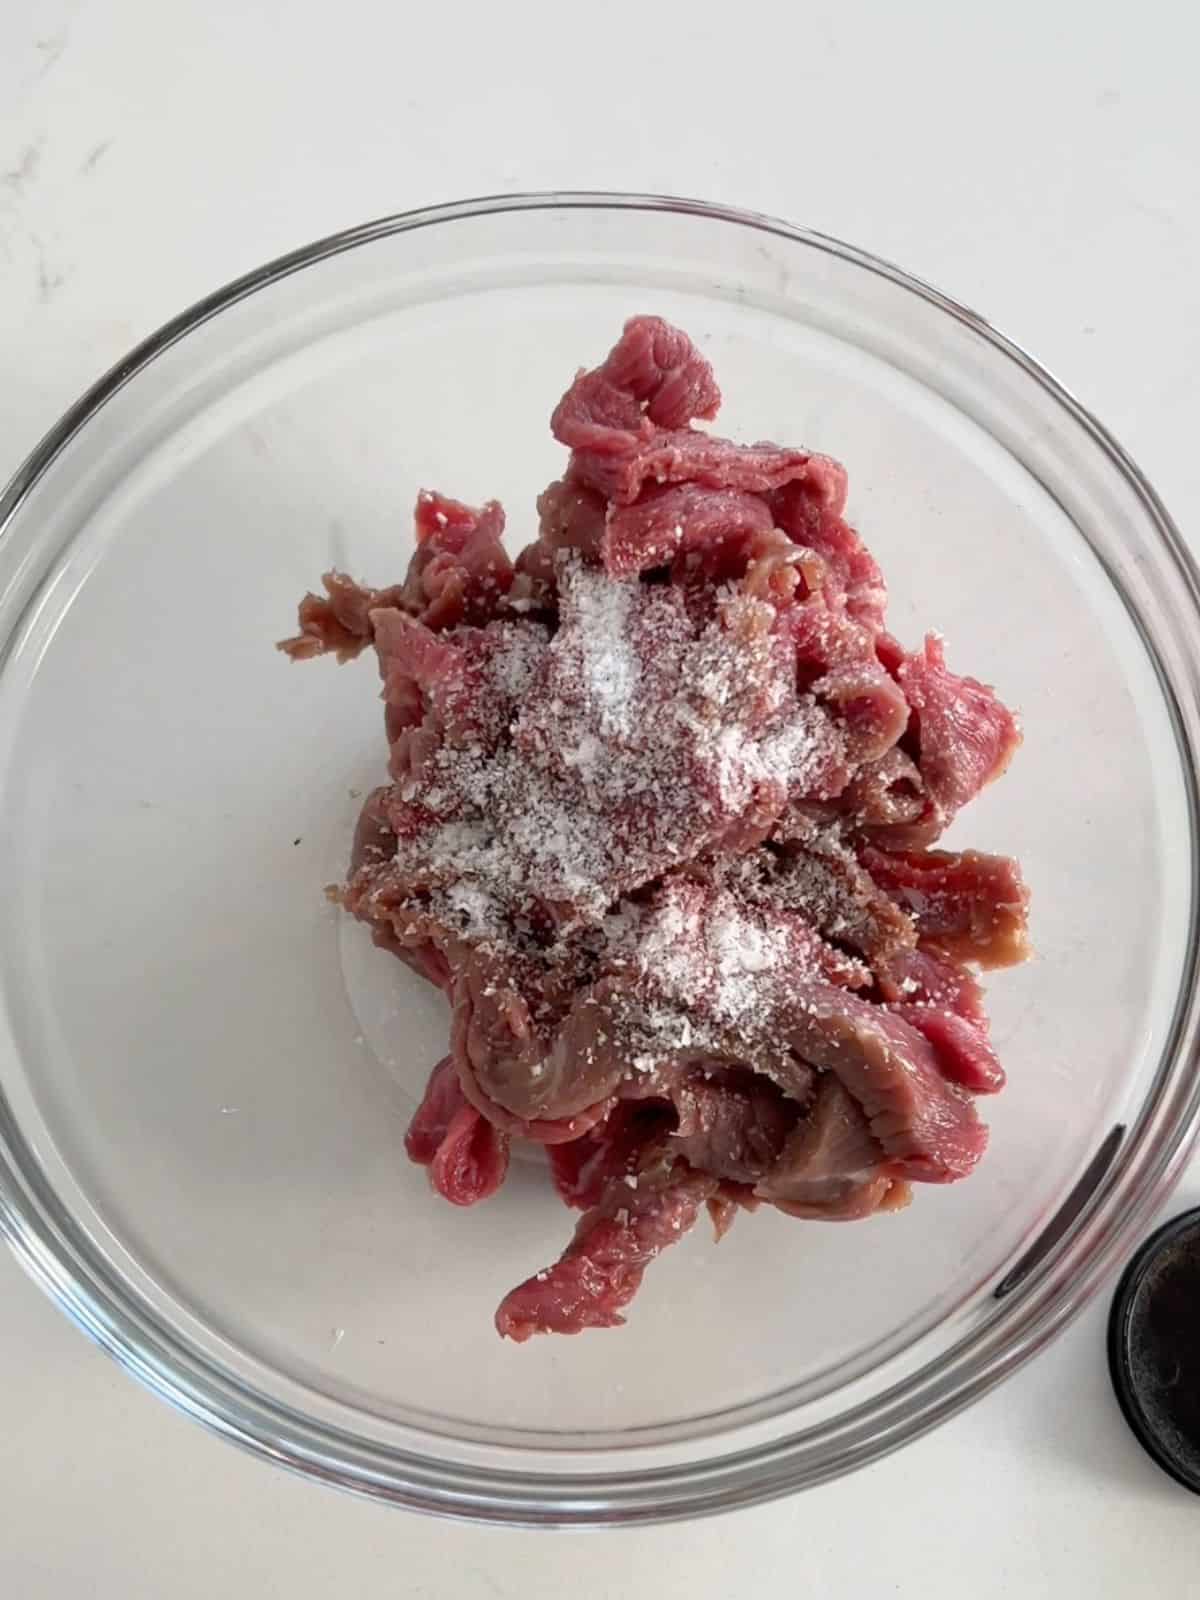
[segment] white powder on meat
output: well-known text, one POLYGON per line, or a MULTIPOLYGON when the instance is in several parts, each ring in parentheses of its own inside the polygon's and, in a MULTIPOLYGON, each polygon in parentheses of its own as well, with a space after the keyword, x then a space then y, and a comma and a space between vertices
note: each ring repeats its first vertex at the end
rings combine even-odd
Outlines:
POLYGON ((400 842, 396 870, 437 891, 457 886, 448 904, 462 933, 473 939, 506 939, 516 918, 552 914, 561 929, 598 924, 614 899, 702 851, 722 837, 770 785, 780 805, 789 790, 801 789, 838 757, 840 736, 826 711, 796 696, 756 601, 747 608, 727 596, 728 611, 698 629, 677 589, 612 579, 568 556, 559 559, 562 623, 553 637, 539 623, 492 623, 483 665, 494 709, 479 716, 479 737, 444 741, 406 784, 405 795, 439 819, 400 842))
POLYGON ((751 921, 740 913, 731 896, 711 920, 708 946, 715 968, 716 982, 712 1005, 719 1022, 742 1031, 752 1031, 773 1009, 772 1003, 778 990, 778 980, 787 960, 788 946, 784 936, 751 921))
POLYGON ((635 1042, 632 1065, 644 1073, 681 1051, 721 1053, 732 1034, 762 1047, 775 1015, 782 985, 793 969, 793 953, 786 933, 749 914, 730 891, 668 884, 643 914, 640 924, 623 934, 632 967, 639 973, 647 998, 634 1011, 630 1025, 635 1042))
POLYGON ((800 701, 788 720, 765 732, 750 732, 736 723, 721 727, 711 742, 721 799, 734 810, 741 810, 752 800, 756 787, 767 782, 787 791, 803 791, 819 773, 822 766, 837 758, 837 734, 824 713, 812 702, 800 701))
POLYGON ((525 623, 519 626, 500 625, 499 642, 489 664, 489 675, 493 684, 506 699, 515 705, 520 703, 530 691, 534 673, 545 651, 548 641, 548 632, 541 625, 525 623))
POLYGON ((641 666, 630 640, 629 625, 638 581, 614 581, 601 573, 579 569, 570 588, 579 636, 585 688, 599 712, 601 731, 612 738, 630 734, 641 666))

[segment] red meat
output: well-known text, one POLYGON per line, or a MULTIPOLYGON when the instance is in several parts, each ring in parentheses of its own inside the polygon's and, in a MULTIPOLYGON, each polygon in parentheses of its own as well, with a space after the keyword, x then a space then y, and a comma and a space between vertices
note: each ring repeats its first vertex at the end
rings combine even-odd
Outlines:
POLYGON ((973 1100, 1004 1085, 973 966, 1004 966, 1025 956, 1028 893, 1011 859, 929 849, 951 818, 1005 768, 1020 738, 1015 719, 985 684, 949 672, 936 635, 911 655, 886 631, 884 577, 846 512, 847 474, 830 457, 770 443, 740 445, 700 430, 721 402, 710 365, 683 332, 654 317, 634 317, 600 366, 579 374, 554 411, 552 430, 572 455, 538 501, 538 536, 511 563, 502 546, 504 512, 422 491, 416 506, 417 546, 403 583, 378 590, 334 572, 300 604, 298 633, 280 646, 295 659, 329 652, 346 661, 373 644, 381 673, 391 780, 367 796, 353 841, 348 882, 332 895, 388 949, 448 996, 451 1053, 435 1067, 405 1143, 443 1199, 470 1206, 503 1183, 513 1139, 544 1145, 558 1197, 584 1213, 562 1258, 506 1296, 495 1323, 507 1338, 619 1325, 649 1263, 707 1209, 719 1238, 739 1211, 767 1204, 798 1218, 848 1221, 907 1205, 911 1183, 955 1181, 971 1172, 987 1142, 973 1100))

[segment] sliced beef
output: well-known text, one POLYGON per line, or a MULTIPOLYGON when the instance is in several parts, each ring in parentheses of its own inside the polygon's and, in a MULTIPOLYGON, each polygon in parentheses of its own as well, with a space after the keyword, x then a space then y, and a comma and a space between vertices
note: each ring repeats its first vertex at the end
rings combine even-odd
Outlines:
MULTIPOLYGON (((641 439, 634 448, 624 452, 576 450, 572 458, 572 474, 619 508, 634 503, 648 484, 695 484, 711 490, 729 490, 761 494, 808 475, 813 457, 806 451, 782 447, 769 442, 742 445, 689 428, 659 430, 641 439)), ((818 470, 824 471, 823 457, 818 470)))
MULTIPOLYGON (((537 624, 529 624, 516 635, 497 622, 482 628, 460 627, 440 634, 398 609, 372 611, 371 617, 386 705, 395 714, 389 724, 392 775, 405 786, 404 800, 413 798, 410 781, 420 776, 431 758, 445 751, 491 753, 503 739, 547 645, 547 635, 537 624)), ((431 814, 445 813, 451 797, 442 783, 443 800, 427 807, 431 814)))
POLYGON ((828 586, 818 573, 817 581, 807 587, 804 596, 781 617, 780 628, 788 638, 795 654, 798 679, 807 688, 829 674, 842 670, 855 669, 865 672, 873 667, 889 680, 895 696, 904 697, 895 680, 878 659, 875 650, 875 638, 870 629, 850 616, 839 599, 830 597, 828 586))
POLYGON ((739 1212, 746 1211, 752 1212, 760 1208, 761 1202, 749 1185, 727 1181, 720 1184, 716 1192, 705 1202, 713 1229, 714 1240, 719 1243, 729 1231, 739 1212))
POLYGON ((697 1067, 683 1075, 671 1094, 679 1121, 670 1143, 692 1168, 735 1183, 752 1185, 771 1169, 801 1113, 801 1106, 770 1080, 757 1074, 718 1067, 714 1070, 697 1067))
POLYGON ((819 554, 826 565, 828 598, 844 607, 849 616, 875 633, 882 631, 887 597, 881 569, 855 530, 840 516, 846 499, 846 474, 839 464, 826 458, 812 457, 824 465, 804 479, 788 483, 770 496, 769 502, 776 522, 795 542, 819 554))
POLYGON ((549 1019, 538 1018, 536 988, 526 997, 498 957, 461 948, 457 953, 451 1043, 466 1097, 504 1128, 548 1144, 581 1135, 604 1118, 628 1067, 619 1043, 620 991, 614 982, 603 980, 580 990, 564 1008, 552 1007, 549 1019))
POLYGON ((967 1020, 987 1027, 982 988, 973 973, 961 962, 936 945, 926 942, 915 948, 891 951, 875 968, 882 997, 885 1002, 930 1005, 951 1011, 967 1020))
POLYGON ((309 592, 300 603, 298 611, 298 634, 279 642, 278 648, 294 660, 301 660, 332 653, 342 663, 355 659, 372 640, 371 612, 379 608, 394 607, 404 603, 405 584, 383 589, 372 589, 335 570, 323 574, 324 596, 309 592))
POLYGON ((436 1064, 431 1073, 421 1102, 410 1123, 405 1139, 406 1152, 414 1163, 429 1166, 448 1130, 455 1113, 465 1105, 452 1057, 446 1056, 436 1064))
POLYGON ((860 952, 874 968, 915 944, 916 934, 910 917, 878 886, 833 828, 817 824, 793 810, 777 827, 777 846, 760 850, 737 863, 731 874, 747 903, 764 908, 773 915, 802 915, 824 939, 860 952))
POLYGON ((416 548, 403 583, 377 590, 334 572, 300 605, 299 632, 280 647, 295 658, 328 653, 346 661, 373 644, 381 675, 391 781, 367 796, 354 838, 347 884, 331 894, 387 949, 448 995, 451 1053, 435 1067, 405 1144, 444 1199, 469 1206, 500 1187, 515 1137, 544 1146, 558 1197, 584 1214, 562 1258, 507 1295, 495 1323, 507 1338, 619 1325, 650 1261, 707 1210, 719 1238, 739 1211, 768 1203, 795 1217, 844 1221, 907 1204, 910 1181, 948 1182, 969 1174, 987 1143, 972 1098, 1003 1086, 973 966, 1004 965, 1026 954, 1027 892, 1013 861, 929 848, 962 807, 1004 769, 1019 739, 1016 721, 987 686, 949 671, 936 636, 911 655, 886 631, 884 578, 846 512, 847 474, 830 457, 771 443, 740 445, 694 426, 715 416, 721 397, 708 363, 683 332, 654 317, 634 317, 599 367, 579 374, 555 410, 552 430, 571 453, 564 473, 539 497, 537 537, 509 563, 498 503, 474 507, 424 490, 416 502, 416 548))
POLYGON ((679 554, 737 540, 744 546, 749 536, 772 529, 773 519, 764 499, 756 495, 732 489, 713 490, 691 483, 646 490, 634 504, 613 508, 608 515, 600 549, 606 570, 615 577, 630 577, 648 569, 670 564, 679 554))
MULTIPOLYGON (((598 559, 607 550, 606 503, 601 495, 570 478, 552 482, 537 500, 540 547, 551 554, 570 549, 586 559, 598 559)), ((542 569, 541 575, 545 581, 553 583, 553 570, 542 569)), ((525 570, 536 570, 536 562, 526 562, 525 570)))
POLYGON ((617 584, 590 570, 572 567, 560 575, 560 624, 551 641, 532 623, 517 631, 527 651, 515 652, 505 623, 436 634, 398 610, 372 613, 387 703, 412 716, 414 684, 420 693, 421 723, 394 730, 391 769, 400 791, 388 814, 400 841, 394 871, 418 870, 424 886, 435 861, 468 892, 498 900, 527 899, 527 914, 545 913, 563 929, 600 916, 617 895, 652 880, 702 847, 762 837, 792 792, 819 795, 844 784, 845 746, 833 719, 811 700, 797 696, 777 639, 757 602, 729 599, 712 622, 697 632, 676 587, 617 584))
POLYGON ((694 483, 708 488, 763 492, 800 478, 808 480, 813 497, 827 502, 844 494, 844 472, 825 458, 768 444, 741 446, 705 434, 689 426, 694 419, 712 419, 720 405, 720 392, 708 364, 685 335, 654 317, 636 317, 626 324, 622 337, 599 368, 579 374, 550 419, 553 435, 572 450, 571 476, 619 506, 630 506, 647 483, 667 484, 694 483))
MULTIPOLYGON (((779 529, 771 528, 707 549, 702 555, 709 579, 714 583, 737 582, 746 595, 767 601, 781 616, 816 592, 823 579, 823 565, 819 558, 798 549, 779 529)), ((684 557, 682 574, 677 580, 688 584, 700 562, 696 552, 684 557)))
POLYGON ((950 672, 945 665, 943 644, 935 634, 928 635, 922 651, 906 657, 898 669, 898 679, 916 715, 920 770, 931 797, 946 815, 951 817, 1005 770, 1021 739, 1016 719, 988 686, 950 672))
MULTIPOLYGON (((385 921, 375 921, 371 929, 372 942, 379 948, 395 956, 419 976, 447 995, 451 992, 453 984, 449 963, 435 941, 428 939, 421 941, 397 938, 393 930, 385 921)), ((347 896, 351 892, 349 888, 344 892, 347 896)))
POLYGON ((632 1189, 638 1186, 637 1173, 650 1149, 659 1147, 677 1119, 672 1106, 661 1100, 636 1101, 624 1100, 616 1103, 602 1122, 576 1140, 546 1147, 555 1188, 567 1206, 587 1210, 599 1204, 609 1183, 620 1178, 632 1189))
POLYGON ((834 711, 844 731, 847 755, 852 764, 877 761, 891 751, 908 729, 910 708, 900 688, 872 656, 861 661, 835 667, 812 684, 812 692, 819 702, 834 711))
POLYGON ((930 813, 930 802, 920 770, 905 750, 893 747, 880 756, 863 762, 839 798, 839 808, 854 824, 874 838, 894 838, 898 832, 919 826, 930 813))
POLYGON ((508 1135, 497 1128, 473 1106, 463 1105, 451 1121, 430 1165, 430 1180, 435 1190, 452 1204, 469 1206, 489 1197, 499 1189, 507 1172, 510 1144, 508 1135))
POLYGON ((711 368, 685 333, 657 317, 639 316, 627 321, 620 339, 599 367, 579 374, 552 414, 550 427, 556 439, 573 450, 589 450, 600 454, 625 455, 656 429, 681 429, 696 418, 711 419, 720 407, 721 395, 711 368))
POLYGON ((397 838, 387 819, 387 788, 381 786, 369 792, 356 826, 350 858, 350 875, 354 875, 364 866, 373 871, 384 865, 394 857, 397 847, 397 838))
POLYGON ((1029 953, 1027 931, 1029 895, 1016 862, 1009 858, 975 852, 918 851, 890 852, 866 845, 859 857, 875 883, 900 905, 910 910, 922 938, 935 942, 944 952, 989 968, 1009 966, 1024 960, 1029 953))
POLYGON ((813 984, 800 989, 787 1017, 787 1038, 798 1058, 836 1076, 864 1111, 873 1134, 889 1157, 889 1170, 896 1176, 927 1182, 949 1182, 971 1172, 986 1148, 987 1136, 967 1095, 944 1077, 936 1054, 928 1040, 906 1021, 883 1008, 842 991, 813 984))
POLYGON ((513 567, 502 543, 505 516, 497 501, 478 509, 422 489, 414 512, 417 543, 404 583, 381 589, 371 588, 333 570, 322 577, 325 595, 307 594, 299 605, 299 634, 280 642, 279 648, 295 660, 331 653, 343 662, 354 659, 374 637, 373 612, 403 610, 435 631, 470 622, 487 622, 512 583, 513 567))
POLYGON ((904 1020, 925 1038, 933 1049, 939 1069, 944 1077, 974 1094, 998 1093, 1006 1083, 1005 1073, 989 1041, 985 1027, 953 1010, 924 1003, 901 1003, 891 1007, 892 1014, 904 1020))
POLYGON ((718 1180, 677 1163, 657 1172, 643 1172, 635 1189, 619 1178, 607 1186, 602 1201, 579 1220, 573 1240, 557 1263, 526 1279, 505 1297, 496 1314, 496 1327, 501 1335, 522 1343, 536 1333, 577 1333, 588 1328, 620 1326, 624 1322, 623 1311, 639 1289, 647 1266, 666 1248, 678 1242, 694 1224, 701 1208, 718 1190, 718 1180))
POLYGON ((466 624, 484 624, 495 616, 498 600, 511 588, 513 567, 501 541, 506 518, 498 502, 490 501, 478 509, 428 490, 419 492, 415 513, 416 545, 404 586, 404 606, 428 628, 438 631, 466 624))
POLYGON ((410 1159, 429 1168, 431 1183, 438 1193, 455 1205, 468 1206, 494 1194, 506 1176, 509 1157, 509 1139, 464 1099, 452 1058, 446 1056, 433 1070, 423 1099, 410 1124, 405 1142, 410 1159))
POLYGON ((811 1109, 797 1125, 767 1174, 756 1183, 754 1195, 792 1216, 825 1220, 855 1220, 882 1209, 894 1209, 907 1202, 907 1184, 890 1172, 886 1155, 872 1132, 863 1109, 834 1075, 822 1074, 811 1109))

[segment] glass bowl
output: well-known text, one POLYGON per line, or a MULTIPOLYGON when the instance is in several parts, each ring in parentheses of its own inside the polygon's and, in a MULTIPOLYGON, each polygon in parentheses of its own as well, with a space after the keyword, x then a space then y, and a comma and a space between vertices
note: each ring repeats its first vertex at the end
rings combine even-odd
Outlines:
POLYGON ((420 1509, 530 1525, 678 1518, 762 1500, 846 1471, 915 1437, 984 1391, 1054 1336, 1096 1287, 1176 1176, 1196 1126, 1197 574, 1154 492, 1112 438, 1034 361, 965 308, 862 250, 767 219, 689 202, 624 196, 538 195, 481 200, 387 219, 312 245, 225 288, 161 330, 88 393, 39 447, 0 500, 0 1222, 21 1260, 78 1323, 147 1385, 231 1439, 309 1475, 420 1509), (1023 713, 1027 740, 1008 777, 969 810, 957 838, 1021 856, 1034 894, 1035 961, 989 985, 995 1038, 1011 1084, 987 1109, 992 1148, 969 1183, 921 1190, 906 1213, 845 1229, 758 1213, 717 1247, 701 1231, 655 1265, 623 1331, 513 1346, 496 1338, 490 1316, 503 1291, 556 1254, 571 1226, 536 1161, 475 1212, 445 1206, 402 1151, 405 1123, 446 1034, 440 1001, 326 902, 321 889, 342 874, 360 793, 379 778, 383 751, 373 666, 293 668, 273 650, 303 590, 331 563, 381 584, 403 573, 417 486, 506 502, 514 542, 531 533, 534 496, 559 468, 546 416, 578 364, 600 358, 626 315, 645 309, 682 323, 714 360, 726 395, 722 432, 806 443, 849 464, 852 514, 889 575, 892 627, 909 642, 939 626, 959 667, 995 684, 1023 713))

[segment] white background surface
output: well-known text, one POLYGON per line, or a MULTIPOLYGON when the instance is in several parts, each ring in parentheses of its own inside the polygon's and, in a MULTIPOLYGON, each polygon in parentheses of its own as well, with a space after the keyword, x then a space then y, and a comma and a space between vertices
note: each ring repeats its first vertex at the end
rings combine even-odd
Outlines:
MULTIPOLYGON (((1027 344, 1107 421, 1153 478, 1184 530, 1200 528, 1200 120, 1194 90, 1200 19, 1182 0, 1016 0, 981 8, 957 0, 746 1, 720 8, 658 4, 404 4, 345 0, 0 0, 0 479, 89 381, 165 318, 222 281, 316 235, 392 210, 489 191, 560 186, 660 189, 742 203, 835 233, 892 258, 962 298, 1027 344)), ((215 1441, 142 1392, 82 1339, 5 1258, 0 1258, 0 1594, 6 1600, 360 1596, 548 1597, 887 1596, 1193 1595, 1200 1566, 1200 1504, 1157 1472, 1125 1431, 1107 1387, 1099 1303, 1049 1352, 974 1409, 913 1447, 851 1479, 784 1503, 685 1528, 608 1535, 536 1536, 421 1521, 294 1480, 215 1441)), ((1198 1165, 1170 1208, 1200 1201, 1198 1165)))

